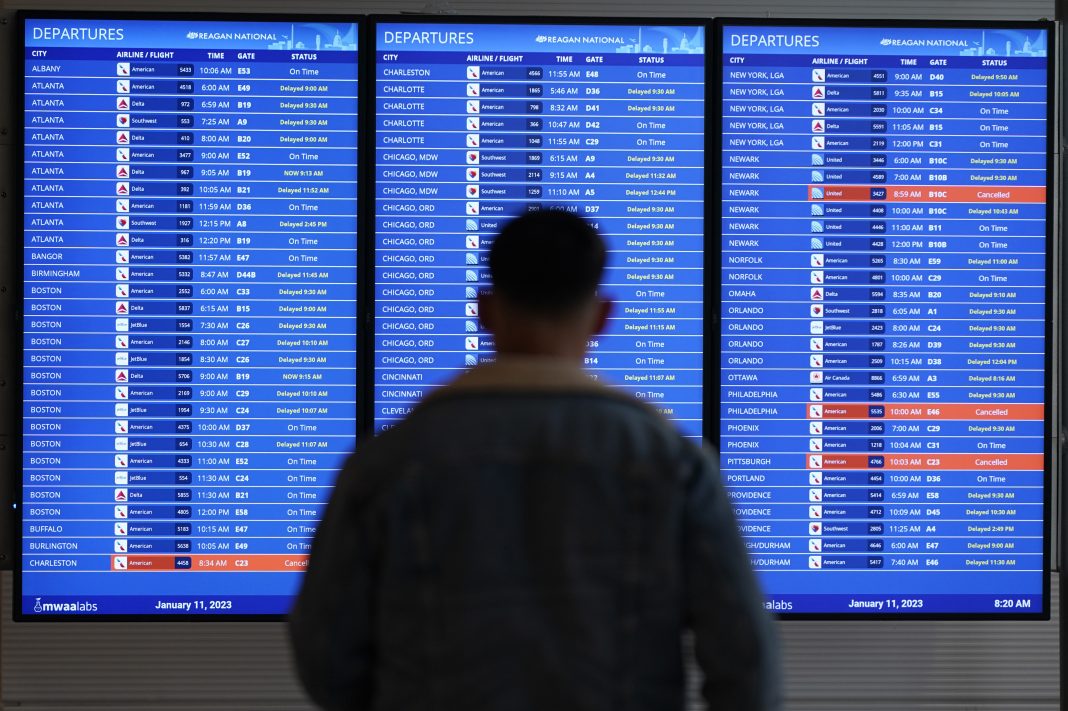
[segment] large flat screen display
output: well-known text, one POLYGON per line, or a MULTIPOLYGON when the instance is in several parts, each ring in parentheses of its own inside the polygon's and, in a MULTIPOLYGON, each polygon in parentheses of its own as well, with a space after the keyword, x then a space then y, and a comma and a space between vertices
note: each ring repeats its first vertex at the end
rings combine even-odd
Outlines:
POLYGON ((685 434, 698 438, 702 434, 705 90, 705 30, 703 24, 596 24, 579 21, 511 23, 469 19, 461 21, 379 21, 374 28, 374 423, 377 430, 394 425, 425 395, 468 367, 494 356, 492 339, 481 329, 475 301, 478 289, 488 283, 486 264, 489 241, 507 220, 524 212, 554 206, 572 210, 596 224, 611 250, 603 292, 617 303, 608 330, 591 342, 586 364, 597 377, 626 388, 676 422, 685 434))
POLYGON ((287 612, 337 468, 355 440, 357 25, 350 21, 40 15, 23 17, 23 262, 21 544, 15 615, 28 619, 61 615, 275 615, 287 612))
POLYGON ((1048 591, 1050 312, 1049 285, 1050 27, 1044 24, 931 26, 780 23, 724 20, 716 27, 721 44, 721 294, 720 441, 722 469, 771 609, 788 614, 1046 616, 1048 591))

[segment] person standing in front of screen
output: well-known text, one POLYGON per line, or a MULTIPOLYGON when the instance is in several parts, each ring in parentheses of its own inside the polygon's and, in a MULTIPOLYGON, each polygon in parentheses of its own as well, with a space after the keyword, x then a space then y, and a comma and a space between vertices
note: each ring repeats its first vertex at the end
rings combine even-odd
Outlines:
POLYGON ((593 227, 568 212, 553 210, 526 214, 506 225, 488 255, 493 290, 480 297, 480 318, 496 339, 497 362, 479 365, 429 396, 399 426, 361 444, 345 465, 314 542, 307 574, 289 623, 299 676, 314 700, 327 709, 513 711, 658 710, 683 709, 685 679, 681 638, 691 628, 707 701, 717 711, 760 711, 780 708, 778 646, 714 459, 680 435, 661 415, 629 395, 598 383, 581 369, 589 338, 604 328, 611 306, 596 294, 607 251, 593 227))

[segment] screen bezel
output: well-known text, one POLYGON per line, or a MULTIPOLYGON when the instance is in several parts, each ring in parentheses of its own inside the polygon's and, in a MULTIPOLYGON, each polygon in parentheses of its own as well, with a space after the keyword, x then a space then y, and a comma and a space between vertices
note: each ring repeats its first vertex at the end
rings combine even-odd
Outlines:
MULTIPOLYGON (((744 18, 718 17, 714 20, 713 49, 715 57, 715 105, 709 113, 717 117, 716 127, 722 126, 723 112, 724 28, 729 27, 756 27, 779 26, 789 28, 844 28, 932 29, 951 28, 1045 30, 1047 34, 1046 161, 1046 183, 1045 228, 1046 235, 1044 420, 1043 429, 1044 452, 1043 497, 1042 610, 1023 613, 800 613, 777 611, 777 618, 788 620, 936 620, 940 621, 975 620, 1049 620, 1051 615, 1050 568, 1052 477, 1053 357, 1053 270, 1054 242, 1053 197, 1057 188, 1054 170, 1054 140, 1057 130, 1054 123, 1056 75, 1056 25, 1047 21, 929 21, 768 18, 744 18)), ((718 222, 719 256, 717 273, 722 276, 722 185, 711 196, 718 222)), ((715 151, 719 166, 723 165, 722 130, 714 130, 715 151)), ((718 422, 715 431, 705 434, 719 449, 722 423, 718 422)), ((722 288, 712 297, 718 314, 722 308, 722 288)), ((717 368, 715 381, 718 395, 721 387, 721 372, 717 368)))
MULTIPOLYGON (((357 57, 357 163, 353 171, 357 181, 356 215, 357 219, 357 246, 354 263, 357 281, 356 328, 356 418, 353 437, 357 440, 363 436, 360 408, 364 337, 360 322, 360 273, 362 269, 361 218, 360 209, 365 188, 361 179, 365 154, 365 133, 360 127, 365 118, 365 92, 362 88, 362 63, 360 57, 365 48, 367 23, 365 15, 319 14, 285 14, 247 13, 55 11, 20 10, 16 13, 17 39, 12 44, 13 66, 18 68, 17 80, 12 82, 20 142, 16 167, 20 171, 13 182, 13 195, 20 206, 24 201, 26 145, 25 138, 25 95, 23 89, 25 78, 26 25, 28 20, 62 19, 67 20, 160 21, 251 22, 277 23, 318 21, 355 24, 358 38, 357 57)), ((13 422, 17 425, 18 461, 15 471, 15 502, 17 510, 12 518, 14 547, 12 614, 14 622, 104 622, 141 621, 164 622, 235 622, 280 621, 286 619, 286 613, 273 614, 211 613, 199 614, 26 614, 22 612, 23 539, 24 429, 22 400, 24 389, 25 352, 24 348, 25 246, 25 222, 22 210, 13 211, 13 263, 19 271, 16 281, 15 308, 17 371, 15 382, 19 395, 13 404, 13 422)))
POLYGON ((709 395, 709 372, 718 372, 719 357, 718 340, 718 308, 712 312, 708 295, 710 269, 719 262, 711 260, 712 233, 709 208, 713 194, 710 185, 708 160, 714 153, 708 138, 717 126, 709 109, 713 59, 712 22, 707 18, 661 18, 557 16, 548 17, 520 16, 437 15, 417 14, 393 15, 375 14, 368 17, 367 27, 369 59, 364 62, 368 74, 363 85, 367 87, 368 101, 366 130, 370 143, 364 160, 369 203, 364 211, 369 214, 364 230, 368 242, 362 246, 368 273, 364 281, 367 291, 362 294, 366 317, 366 361, 364 371, 368 377, 368 396, 364 398, 364 421, 369 431, 376 431, 374 365, 376 353, 374 280, 377 238, 375 232, 376 149, 374 139, 377 121, 377 102, 373 99, 378 55, 378 26, 384 24, 425 24, 429 23, 475 25, 604 26, 670 26, 703 28, 705 36, 704 71, 704 139, 702 147, 704 174, 702 289, 704 293, 702 336, 703 349, 701 387, 702 396, 701 417, 702 439, 709 438, 709 427, 717 410, 711 406, 709 395), (716 339, 712 338, 713 331, 709 326, 713 321, 716 325, 716 339))

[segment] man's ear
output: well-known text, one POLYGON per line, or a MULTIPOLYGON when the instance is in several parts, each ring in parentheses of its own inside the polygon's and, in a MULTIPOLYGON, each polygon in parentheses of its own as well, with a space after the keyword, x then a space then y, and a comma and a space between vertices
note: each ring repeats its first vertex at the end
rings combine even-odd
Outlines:
POLYGON ((480 290, 478 296, 479 320, 485 330, 494 333, 496 332, 497 321, 496 302, 492 293, 484 290, 480 290))
POLYGON ((595 334, 601 334, 605 329, 607 325, 607 321, 613 310, 614 304, 611 300, 605 299, 598 299, 592 333, 595 334))

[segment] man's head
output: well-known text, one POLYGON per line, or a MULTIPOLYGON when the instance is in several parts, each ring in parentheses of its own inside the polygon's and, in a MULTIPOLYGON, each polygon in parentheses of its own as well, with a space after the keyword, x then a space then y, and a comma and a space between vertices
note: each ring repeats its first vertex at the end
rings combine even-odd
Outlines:
POLYGON ((597 289, 605 266, 606 248, 595 229, 580 217, 562 210, 553 209, 527 213, 507 224, 493 243, 488 257, 493 290, 480 297, 480 316, 483 323, 495 336, 497 351, 504 354, 550 355, 581 358, 585 353, 587 340, 604 327, 611 304, 597 297, 597 289))

